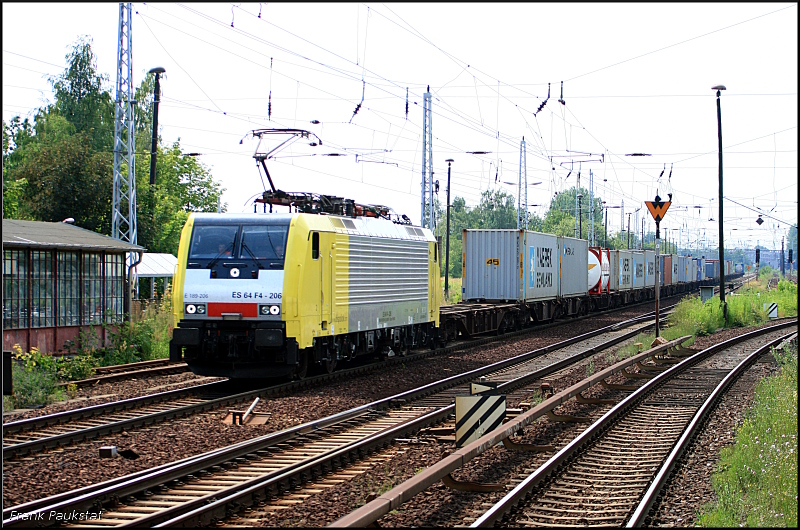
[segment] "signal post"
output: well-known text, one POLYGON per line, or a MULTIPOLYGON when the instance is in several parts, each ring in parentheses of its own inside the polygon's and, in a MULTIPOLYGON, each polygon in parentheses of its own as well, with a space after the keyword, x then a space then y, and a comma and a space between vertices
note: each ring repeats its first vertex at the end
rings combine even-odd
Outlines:
POLYGON ((663 203, 657 193, 654 201, 644 201, 647 207, 654 219, 656 224, 655 255, 655 303, 656 307, 655 312, 656 316, 655 321, 655 329, 656 341, 659 337, 659 310, 660 288, 660 265, 659 260, 660 232, 659 225, 672 201, 664 201, 663 203))

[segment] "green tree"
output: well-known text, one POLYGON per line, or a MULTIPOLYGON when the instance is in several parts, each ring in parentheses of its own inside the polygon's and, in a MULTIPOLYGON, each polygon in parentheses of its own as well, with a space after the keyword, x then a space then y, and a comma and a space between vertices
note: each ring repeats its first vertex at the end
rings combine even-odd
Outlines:
MULTIPOLYGON (((576 219, 575 215, 576 207, 576 188, 572 187, 556 195, 551 201, 550 206, 543 221, 543 232, 562 236, 575 237, 576 219)), ((603 215, 602 198, 594 197, 593 215, 589 213, 592 209, 589 200, 589 191, 581 187, 579 192, 582 196, 580 203, 580 208, 582 216, 581 221, 578 226, 581 230, 580 238, 588 239, 590 223, 594 221, 595 240, 602 241, 599 235, 603 233, 603 215)))
MULTIPOLYGON (((26 210, 32 212, 35 220, 54 222, 73 216, 76 225, 103 234, 109 234, 111 229, 112 161, 110 153, 93 151, 88 133, 77 133, 72 135, 60 136, 41 142, 29 153, 25 162, 15 173, 17 182, 23 178, 27 183, 21 196, 26 210)), ((52 116, 53 121, 64 120, 59 116, 52 116)))
POLYGON ((87 133, 94 151, 112 151, 114 142, 114 104, 110 93, 104 89, 104 84, 108 83, 108 76, 97 72, 96 58, 91 48, 91 37, 80 37, 66 57, 68 67, 65 72, 58 76, 50 78, 56 100, 51 109, 58 113, 74 126, 76 131, 87 133))
MULTIPOLYGON (((114 105, 111 95, 104 87, 109 77, 98 73, 90 38, 78 38, 67 58, 68 66, 62 75, 52 78, 56 101, 38 110, 32 123, 15 118, 3 126, 3 181, 4 217, 58 222, 72 216, 78 226, 111 235, 113 180, 114 105)), ((136 150, 137 240, 147 251, 177 253, 180 232, 190 211, 215 211, 223 189, 213 179, 208 169, 195 158, 184 154, 178 141, 166 148, 158 142, 157 176, 155 186, 149 184, 154 75, 147 75, 136 91, 137 104, 134 114, 136 150)))

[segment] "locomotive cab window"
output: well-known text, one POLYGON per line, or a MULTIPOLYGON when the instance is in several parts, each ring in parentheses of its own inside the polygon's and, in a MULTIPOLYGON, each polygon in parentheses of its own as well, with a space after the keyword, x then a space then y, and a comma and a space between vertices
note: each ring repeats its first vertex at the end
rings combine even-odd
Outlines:
POLYGON ((195 226, 194 229, 189 254, 189 259, 231 259, 233 252, 238 226, 235 225, 231 226, 195 226))
POLYGON ((317 260, 319 259, 319 232, 312 232, 312 259, 317 260))
POLYGON ((287 232, 287 227, 278 225, 244 225, 242 228, 242 234, 238 257, 241 259, 251 259, 276 261, 284 261, 287 232))

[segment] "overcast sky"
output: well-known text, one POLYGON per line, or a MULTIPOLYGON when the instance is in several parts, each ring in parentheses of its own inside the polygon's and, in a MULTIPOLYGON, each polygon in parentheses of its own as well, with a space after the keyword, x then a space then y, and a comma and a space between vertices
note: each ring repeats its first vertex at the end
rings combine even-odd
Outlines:
MULTIPOLYGON (((228 212, 253 211, 252 200, 265 188, 252 155, 257 143, 246 133, 261 128, 301 128, 315 133, 322 141, 321 147, 299 140, 277 153, 267 165, 277 189, 332 194, 369 204, 383 204, 419 223, 424 91, 432 92, 433 177, 440 181, 439 199, 444 204, 448 159, 453 159, 450 200, 458 196, 475 206, 483 191, 499 187, 516 196, 520 173, 520 146, 524 136, 529 210, 542 216, 554 194, 575 185, 579 170, 582 186, 588 188, 591 171, 594 193, 610 206, 623 206, 632 228, 654 226, 642 203, 672 190, 673 204, 661 226, 674 230, 684 245, 717 244, 718 220, 718 135, 715 91, 710 88, 721 83, 725 247, 754 245, 780 248, 780 237, 797 221, 798 4, 729 3, 696 4, 132 4, 134 86, 139 86, 147 71, 161 65, 167 72, 161 79, 160 136, 166 144, 179 140, 185 152, 201 153, 199 157, 225 189, 228 212), (766 223, 755 223, 760 212, 766 223)), ((3 4, 3 119, 32 115, 35 108, 53 100, 47 76, 62 74, 68 52, 81 34, 90 36, 100 71, 110 79, 108 88, 115 91, 119 4, 3 4)), ((622 229, 622 208, 608 210, 610 232, 622 229)), ((271 137, 267 149, 278 145, 284 138, 271 137)))

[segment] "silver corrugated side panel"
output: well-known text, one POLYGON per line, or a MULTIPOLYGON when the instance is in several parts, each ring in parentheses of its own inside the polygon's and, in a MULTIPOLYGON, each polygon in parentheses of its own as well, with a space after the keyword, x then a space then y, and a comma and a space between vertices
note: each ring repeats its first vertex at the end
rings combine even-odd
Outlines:
POLYGON ((559 255, 558 236, 530 231, 525 232, 523 259, 524 297, 525 301, 533 301, 554 299, 558 296, 559 286, 559 255))
POLYGON ((644 250, 645 266, 645 287, 654 287, 655 283, 655 252, 651 250, 644 250))
POLYGON ((523 295, 520 265, 520 253, 523 245, 522 236, 523 232, 519 230, 464 230, 463 235, 463 245, 464 275, 462 283, 462 297, 465 301, 488 300, 520 300, 523 295))
POLYGON ((559 296, 564 297, 581 296, 587 294, 588 288, 588 241, 574 238, 558 236, 558 244, 560 260, 560 283, 559 296))
POLYGON ((615 292, 619 291, 619 282, 620 277, 619 266, 619 250, 609 250, 609 289, 611 292, 615 292))
POLYGON ((645 259, 643 251, 631 251, 633 280, 632 287, 635 289, 640 289, 645 287, 645 259))
POLYGON ((369 330, 428 321, 428 242, 384 237, 349 236, 349 238, 349 259, 345 276, 348 280, 348 290, 338 293, 342 300, 347 300, 350 330, 369 330), (344 297, 349 290, 349 298, 344 297))

